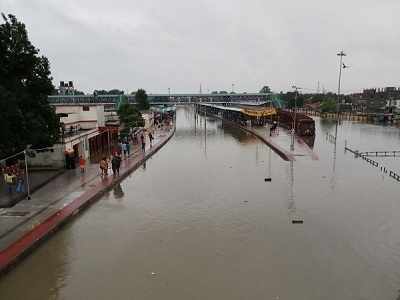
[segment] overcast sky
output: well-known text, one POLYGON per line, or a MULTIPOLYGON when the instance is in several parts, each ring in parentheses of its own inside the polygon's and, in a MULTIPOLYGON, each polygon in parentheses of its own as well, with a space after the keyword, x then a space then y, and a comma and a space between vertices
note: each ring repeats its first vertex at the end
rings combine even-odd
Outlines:
POLYGON ((202 82, 203 92, 217 90, 230 90, 233 82, 236 91, 256 92, 264 85, 270 85, 274 91, 289 90, 293 84, 315 91, 318 82, 328 90, 337 90, 338 66, 337 52, 342 49, 348 54, 344 62, 351 67, 345 70, 342 87, 345 92, 358 91, 365 87, 400 86, 400 0, 394 0, 303 0, 196 0, 126 0, 101 1, 95 0, 0 0, 0 11, 14 14, 27 25, 31 41, 50 61, 55 86, 61 80, 74 80, 75 87, 88 93, 95 89, 119 88, 129 92, 143 87, 150 93, 167 92, 169 86, 172 92, 197 92, 202 82))

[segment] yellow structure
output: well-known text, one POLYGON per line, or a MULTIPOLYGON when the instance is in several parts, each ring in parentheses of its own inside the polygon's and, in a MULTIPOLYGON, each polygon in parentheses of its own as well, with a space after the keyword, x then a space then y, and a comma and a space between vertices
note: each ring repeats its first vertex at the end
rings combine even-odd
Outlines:
POLYGON ((252 108, 244 107, 242 108, 241 109, 243 114, 248 116, 255 117, 267 117, 272 116, 277 114, 277 112, 275 108, 271 107, 257 107, 252 108))

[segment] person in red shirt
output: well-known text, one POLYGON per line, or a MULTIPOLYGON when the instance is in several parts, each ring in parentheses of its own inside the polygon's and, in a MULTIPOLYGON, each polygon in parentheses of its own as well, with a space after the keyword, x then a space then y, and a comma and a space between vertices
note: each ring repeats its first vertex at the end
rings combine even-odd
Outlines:
POLYGON ((81 173, 84 173, 85 171, 86 160, 84 159, 82 155, 80 155, 79 162, 80 169, 81 173))

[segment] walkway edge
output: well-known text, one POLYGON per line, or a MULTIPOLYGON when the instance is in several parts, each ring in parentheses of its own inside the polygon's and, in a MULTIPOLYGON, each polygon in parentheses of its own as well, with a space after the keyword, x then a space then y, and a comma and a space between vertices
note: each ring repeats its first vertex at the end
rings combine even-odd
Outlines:
POLYGON ((64 224, 71 219, 81 211, 91 205, 115 185, 119 183, 125 178, 139 167, 165 145, 174 135, 176 128, 175 123, 173 128, 168 134, 168 136, 148 150, 144 157, 135 162, 124 170, 119 177, 113 179, 112 176, 106 179, 95 187, 85 192, 80 196, 70 202, 70 203, 51 215, 42 222, 27 232, 19 239, 10 244, 7 248, 0 252, 0 275, 5 273, 21 259, 30 253, 36 247, 64 224))
POLYGON ((222 120, 239 128, 255 136, 268 146, 284 160, 287 161, 295 161, 295 157, 289 152, 285 150, 273 142, 271 140, 264 137, 262 135, 251 129, 236 123, 236 122, 231 121, 214 114, 207 113, 207 114, 222 120))

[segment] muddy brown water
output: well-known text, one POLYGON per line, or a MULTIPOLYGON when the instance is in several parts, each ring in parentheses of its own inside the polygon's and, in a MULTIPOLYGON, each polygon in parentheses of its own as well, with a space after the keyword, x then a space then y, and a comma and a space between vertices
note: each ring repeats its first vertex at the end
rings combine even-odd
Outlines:
MULTIPOLYGON (((253 136, 213 118, 196 117, 191 107, 180 107, 177 112, 177 130, 173 139, 141 168, 51 238, 0 280, 0 299, 247 299, 397 299, 400 286, 400 184, 363 161, 344 151, 344 138, 356 148, 366 151, 400 148, 399 129, 346 122, 339 129, 339 138, 336 146, 325 138, 326 132, 334 132, 334 123, 316 119, 317 135, 314 148, 320 158, 317 162, 307 157, 299 157, 293 162, 285 162, 253 136), (272 182, 264 182, 265 177, 272 177, 272 182)), ((397 160, 392 159, 396 169, 400 170, 397 160)))

